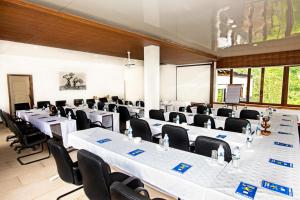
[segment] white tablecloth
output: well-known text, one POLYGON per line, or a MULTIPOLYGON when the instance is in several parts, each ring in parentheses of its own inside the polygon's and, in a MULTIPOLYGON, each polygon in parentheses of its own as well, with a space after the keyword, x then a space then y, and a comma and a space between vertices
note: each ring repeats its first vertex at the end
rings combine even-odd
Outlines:
MULTIPOLYGON (((137 106, 129 105, 116 104, 117 106, 122 106, 127 107, 127 108, 130 113, 137 114, 142 114, 143 116, 144 109, 145 108, 137 106)), ((108 105, 110 104, 114 104, 116 103, 105 103, 106 108, 108 109, 108 105)))
POLYGON ((32 110, 28 111, 17 111, 16 114, 19 117, 31 123, 32 124, 42 132, 51 137, 52 139, 53 135, 52 133, 53 131, 52 127, 56 126, 54 125, 59 125, 60 127, 60 132, 62 137, 63 143, 65 147, 69 147, 68 142, 68 134, 73 132, 77 130, 76 124, 76 120, 69 120, 65 117, 49 116, 48 112, 41 110, 32 110))

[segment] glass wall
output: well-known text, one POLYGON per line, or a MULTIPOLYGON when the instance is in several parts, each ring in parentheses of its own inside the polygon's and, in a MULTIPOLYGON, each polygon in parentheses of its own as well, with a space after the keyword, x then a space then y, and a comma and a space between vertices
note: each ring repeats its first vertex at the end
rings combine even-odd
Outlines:
POLYGON ((261 83, 261 73, 262 69, 260 68, 252 68, 251 70, 251 74, 250 79, 251 77, 250 84, 250 89, 249 98, 249 102, 253 102, 256 103, 260 102, 261 83))
POLYGON ((242 86, 240 96, 240 100, 241 102, 245 102, 246 101, 247 93, 247 89, 248 73, 248 68, 240 68, 238 69, 234 69, 233 72, 233 84, 241 84, 242 86))
POLYGON ((288 97, 287 103, 293 105, 300 105, 300 67, 298 66, 294 66, 296 67, 291 67, 289 68, 289 72, 288 97))
POLYGON ((263 103, 280 104, 281 102, 282 93, 283 77, 283 67, 269 67, 265 68, 264 82, 263 95, 263 103))

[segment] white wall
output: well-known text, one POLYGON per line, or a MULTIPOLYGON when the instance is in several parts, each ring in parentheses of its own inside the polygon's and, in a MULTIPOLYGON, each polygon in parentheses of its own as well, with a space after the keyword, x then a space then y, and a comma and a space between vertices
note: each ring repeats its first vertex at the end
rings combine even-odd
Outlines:
POLYGON ((124 65, 127 59, 121 58, 94 54, 68 50, 34 45, 4 41, 0 41, 0 93, 1 95, 0 108, 9 111, 9 101, 7 83, 7 74, 31 74, 33 79, 34 102, 42 100, 50 100, 53 104, 55 100, 66 100, 71 104, 75 98, 91 98, 95 96, 101 97, 107 95, 113 95, 124 96, 124 84, 125 76, 127 81, 126 88, 127 98, 134 101, 143 98, 143 62, 135 60, 135 68, 126 71, 124 65), (58 72, 72 72, 85 72, 87 89, 79 91, 59 91, 58 72))
POLYGON ((162 101, 175 101, 176 99, 176 66, 174 65, 161 65, 160 72, 160 97, 162 101))

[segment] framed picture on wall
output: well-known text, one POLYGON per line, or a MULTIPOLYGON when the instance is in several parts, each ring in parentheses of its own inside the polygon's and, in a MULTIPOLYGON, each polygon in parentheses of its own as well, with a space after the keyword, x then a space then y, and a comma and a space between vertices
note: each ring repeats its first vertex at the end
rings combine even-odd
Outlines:
POLYGON ((59 75, 59 90, 86 90, 86 74, 84 73, 66 72, 60 72, 59 75))

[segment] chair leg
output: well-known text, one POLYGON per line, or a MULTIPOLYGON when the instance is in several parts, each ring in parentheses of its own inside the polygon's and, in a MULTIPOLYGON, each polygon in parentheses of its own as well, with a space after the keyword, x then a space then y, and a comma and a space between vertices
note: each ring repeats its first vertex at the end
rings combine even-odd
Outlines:
POLYGON ((61 199, 61 198, 66 196, 72 193, 77 191, 78 190, 82 189, 84 187, 82 186, 81 186, 77 188, 62 195, 57 198, 57 200, 61 199))
POLYGON ((10 135, 6 137, 6 140, 7 142, 12 139, 16 138, 16 136, 14 135, 10 135))
POLYGON ((19 142, 18 138, 17 140, 16 138, 15 140, 11 142, 9 146, 12 147, 13 147, 13 145, 19 142))
POLYGON ((17 159, 20 164, 22 165, 26 165, 36 162, 50 158, 51 153, 50 152, 48 145, 47 144, 48 154, 47 156, 36 160, 30 161, 26 163, 25 163, 21 160, 22 158, 38 154, 43 152, 44 150, 44 146, 45 145, 41 144, 41 150, 37 152, 30 154, 18 157, 17 159))

